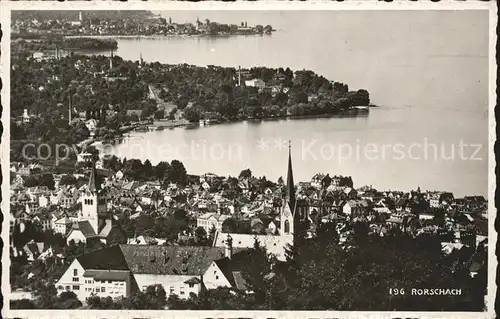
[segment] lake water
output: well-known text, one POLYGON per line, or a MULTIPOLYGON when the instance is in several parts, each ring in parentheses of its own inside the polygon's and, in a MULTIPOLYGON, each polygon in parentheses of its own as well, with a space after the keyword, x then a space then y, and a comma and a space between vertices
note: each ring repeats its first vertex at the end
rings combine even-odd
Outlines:
POLYGON ((174 22, 208 19, 225 23, 271 24, 278 31, 269 36, 118 38, 119 47, 116 53, 125 59, 138 60, 141 53, 145 60, 166 63, 184 63, 200 65, 289 67, 293 70, 310 69, 330 79, 348 84, 351 89, 368 89, 372 102, 382 107, 371 110, 368 117, 285 120, 225 124, 194 129, 177 129, 133 134, 111 150, 121 157, 147 159, 154 163, 164 160, 181 159, 189 173, 198 174, 207 172, 237 176, 242 169, 250 168, 255 176, 264 176, 273 180, 286 174, 288 142, 291 139, 295 180, 308 180, 317 172, 352 176, 356 187, 371 185, 380 189, 395 189, 450 190, 457 196, 480 194, 488 196, 488 16, 486 12, 417 11, 287 12, 186 12, 178 11, 162 13, 165 17, 171 16, 174 22))

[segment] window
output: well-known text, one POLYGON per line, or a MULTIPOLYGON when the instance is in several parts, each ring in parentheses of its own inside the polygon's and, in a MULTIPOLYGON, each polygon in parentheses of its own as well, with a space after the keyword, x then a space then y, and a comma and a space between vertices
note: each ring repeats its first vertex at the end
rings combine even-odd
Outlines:
POLYGON ((101 292, 105 292, 105 287, 101 287, 101 292))
POLYGON ((78 270, 76 269, 74 269, 73 273, 73 277, 74 275, 75 277, 78 276, 78 270))
POLYGON ((69 284, 68 286, 65 287, 66 290, 69 290, 70 288, 69 284))
POLYGON ((100 288, 96 288, 95 290, 97 294, 98 293, 100 292, 100 288))
POLYGON ((290 231, 290 224, 288 220, 286 220, 284 224, 284 233, 288 234, 290 231))
POLYGON ((61 285, 59 285, 58 288, 58 290, 63 290, 63 286, 61 285))
POLYGON ((220 279, 219 278, 218 274, 216 277, 216 280, 220 279))
POLYGON ((77 277, 73 277, 72 280, 74 282, 79 282, 79 278, 77 277))
POLYGON ((73 285, 73 290, 79 290, 80 286, 77 285, 73 285))
POLYGON ((119 283, 120 286, 124 286, 124 283, 122 282, 119 283))
POLYGON ((193 288, 194 286, 193 282, 192 284, 191 282, 189 285, 189 288, 193 288))
POLYGON ((184 295, 185 294, 184 289, 184 287, 180 287, 180 295, 184 295))
POLYGON ((170 289, 170 294, 174 294, 175 292, 175 288, 171 286, 170 289))

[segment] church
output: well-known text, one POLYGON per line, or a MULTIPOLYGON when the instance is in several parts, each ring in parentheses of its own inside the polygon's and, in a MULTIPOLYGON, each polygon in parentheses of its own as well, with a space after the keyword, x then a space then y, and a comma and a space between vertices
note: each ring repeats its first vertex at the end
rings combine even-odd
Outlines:
POLYGON ((97 173, 94 161, 90 174, 88 186, 80 198, 81 205, 81 209, 78 214, 77 221, 73 223, 66 239, 68 244, 73 240, 76 243, 81 242, 89 244, 99 243, 102 244, 112 244, 125 243, 127 238, 125 233, 117 221, 113 217, 108 210, 108 195, 105 189, 102 188, 100 179, 97 173))
POLYGON ((289 145, 288 167, 285 194, 282 205, 280 209, 280 227, 278 231, 278 235, 262 235, 216 232, 213 244, 214 247, 224 247, 226 240, 231 237, 233 248, 252 248, 256 239, 262 246, 266 248, 268 252, 275 255, 278 260, 283 261, 286 259, 285 251, 288 245, 293 245, 295 236, 297 236, 298 226, 303 220, 307 218, 308 208, 306 201, 296 200, 291 155, 291 148, 289 145))

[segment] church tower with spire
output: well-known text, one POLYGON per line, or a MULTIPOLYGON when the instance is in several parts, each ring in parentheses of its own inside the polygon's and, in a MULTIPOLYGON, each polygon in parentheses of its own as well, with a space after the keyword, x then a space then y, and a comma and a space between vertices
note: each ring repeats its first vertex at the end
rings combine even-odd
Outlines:
POLYGON ((106 201, 106 197, 100 183, 99 178, 96 170, 95 161, 93 161, 92 167, 89 179, 89 183, 87 188, 83 194, 81 199, 82 207, 79 218, 79 221, 88 221, 96 234, 98 233, 99 221, 99 215, 106 212, 107 205, 106 201))
POLYGON ((292 162, 291 155, 291 144, 289 141, 289 151, 288 162, 287 179, 285 189, 285 196, 284 196, 282 208, 280 216, 280 227, 281 235, 293 235, 296 218, 295 217, 296 205, 295 190, 295 186, 293 176, 292 162))
POLYGON ((306 200, 302 199, 297 199, 293 174, 291 152, 291 144, 289 141, 289 153, 288 160, 287 179, 284 194, 283 204, 280 215, 280 235, 296 235, 301 222, 308 218, 308 212, 309 208, 306 200))

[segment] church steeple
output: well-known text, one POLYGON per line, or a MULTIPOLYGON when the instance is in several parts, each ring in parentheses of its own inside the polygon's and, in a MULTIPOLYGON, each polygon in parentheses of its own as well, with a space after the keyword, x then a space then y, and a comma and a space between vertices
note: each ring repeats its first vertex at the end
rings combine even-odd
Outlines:
POLYGON ((92 162, 92 167, 89 179, 88 189, 92 192, 100 191, 101 190, 101 186, 99 182, 97 177, 95 161, 92 162))
POLYGON ((291 156, 291 144, 289 141, 289 154, 288 163, 287 180, 285 188, 285 195, 281 212, 280 219, 280 234, 286 236, 294 234, 295 228, 296 214, 295 209, 296 211, 295 189, 294 185, 292 165, 291 156))
POLYGON ((99 230, 99 216, 107 211, 107 199, 105 193, 101 192, 102 188, 97 174, 95 165, 95 161, 93 161, 90 175, 89 180, 88 189, 82 195, 81 201, 82 207, 78 220, 80 222, 84 221, 88 221, 93 229, 95 234, 98 234, 99 230))
POLYGON ((288 163, 287 180, 286 189, 285 193, 286 199, 292 211, 295 205, 295 189, 293 175, 292 163, 291 154, 291 143, 289 140, 289 154, 288 163))

